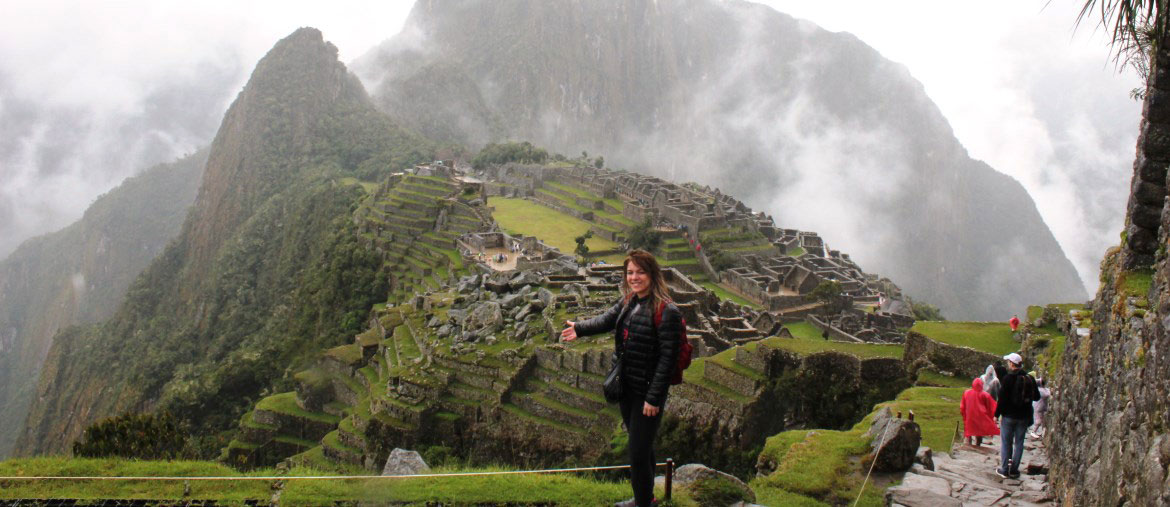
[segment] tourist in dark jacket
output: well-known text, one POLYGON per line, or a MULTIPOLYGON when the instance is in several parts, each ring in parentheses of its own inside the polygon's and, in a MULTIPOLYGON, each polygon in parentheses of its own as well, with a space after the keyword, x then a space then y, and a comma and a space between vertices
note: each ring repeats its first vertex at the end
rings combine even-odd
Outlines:
POLYGON ((604 314, 581 322, 567 321, 561 338, 566 341, 573 341, 578 337, 614 331, 615 354, 622 355, 622 372, 623 398, 620 403, 620 409, 628 437, 631 483, 635 498, 617 505, 645 507, 653 504, 654 455, 653 444, 667 398, 671 377, 677 361, 681 314, 671 300, 659 265, 653 255, 641 250, 633 250, 624 261, 625 275, 622 284, 622 298, 604 314), (661 312, 660 323, 655 325, 655 312, 661 312))
POLYGON ((1014 478, 1018 477, 1023 452, 1024 440, 1028 427, 1033 424, 1033 411, 1032 402, 1041 397, 1033 378, 1022 370, 1022 357, 1015 352, 1003 357, 1007 362, 1008 373, 1000 379, 1001 387, 994 415, 1000 419, 1001 453, 1001 465, 996 471, 1000 476, 1014 478))

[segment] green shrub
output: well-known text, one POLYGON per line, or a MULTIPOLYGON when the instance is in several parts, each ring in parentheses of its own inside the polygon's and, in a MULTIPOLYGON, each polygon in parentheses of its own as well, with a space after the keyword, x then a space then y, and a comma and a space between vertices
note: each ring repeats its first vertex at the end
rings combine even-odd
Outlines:
POLYGON ((191 454, 188 444, 186 432, 168 411, 161 414, 137 414, 129 413, 101 420, 85 429, 80 439, 74 442, 72 448, 74 456, 90 458, 115 457, 138 459, 173 459, 191 454))

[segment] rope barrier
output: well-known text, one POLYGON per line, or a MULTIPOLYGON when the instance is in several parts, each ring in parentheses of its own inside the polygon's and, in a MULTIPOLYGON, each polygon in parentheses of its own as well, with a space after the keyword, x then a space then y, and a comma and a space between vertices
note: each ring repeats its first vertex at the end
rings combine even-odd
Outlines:
MULTIPOLYGON (((882 433, 882 437, 879 442, 872 462, 860 488, 859 493, 853 504, 853 507, 857 506, 868 482, 886 439, 889 430, 894 424, 887 424, 882 433)), ((899 419, 901 413, 899 410, 899 419)))
MULTIPOLYGON (((542 474, 610 470, 629 469, 631 465, 616 465, 612 466, 585 467, 556 469, 514 471, 480 472, 465 472, 437 474, 395 475, 323 476, 200 476, 189 477, 167 476, 129 476, 125 477, 105 476, 24 476, 0 477, 0 481, 31 480, 80 480, 115 481, 156 480, 160 481, 223 480, 263 481, 286 480, 335 480, 380 479, 433 478, 529 474, 542 474)), ((669 466, 669 463, 657 463, 655 467, 669 466)))

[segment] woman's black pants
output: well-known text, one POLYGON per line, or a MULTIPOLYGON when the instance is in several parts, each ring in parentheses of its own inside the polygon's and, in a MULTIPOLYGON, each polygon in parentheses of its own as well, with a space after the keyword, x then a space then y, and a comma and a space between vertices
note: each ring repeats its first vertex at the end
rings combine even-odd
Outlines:
POLYGON ((655 459, 653 445, 662 416, 663 409, 654 418, 643 415, 644 396, 631 393, 627 386, 626 393, 620 404, 621 413, 628 435, 628 449, 631 468, 630 477, 636 505, 640 507, 650 507, 653 498, 654 472, 655 459))

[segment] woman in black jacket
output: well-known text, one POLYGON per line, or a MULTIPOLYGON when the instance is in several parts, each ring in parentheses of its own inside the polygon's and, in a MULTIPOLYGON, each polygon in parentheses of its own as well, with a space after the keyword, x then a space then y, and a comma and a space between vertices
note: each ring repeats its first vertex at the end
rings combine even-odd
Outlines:
POLYGON ((681 314, 671 300, 660 268, 654 256, 644 250, 633 250, 624 261, 625 275, 622 285, 622 298, 604 314, 581 322, 566 321, 567 328, 561 333, 564 341, 573 341, 576 337, 614 331, 615 353, 622 356, 623 397, 619 406, 627 433, 631 469, 631 483, 634 494, 634 502, 619 504, 643 507, 653 505, 654 452, 653 443, 662 415, 672 374, 677 361, 681 314), (660 313, 659 324, 655 323, 655 313, 660 313))

